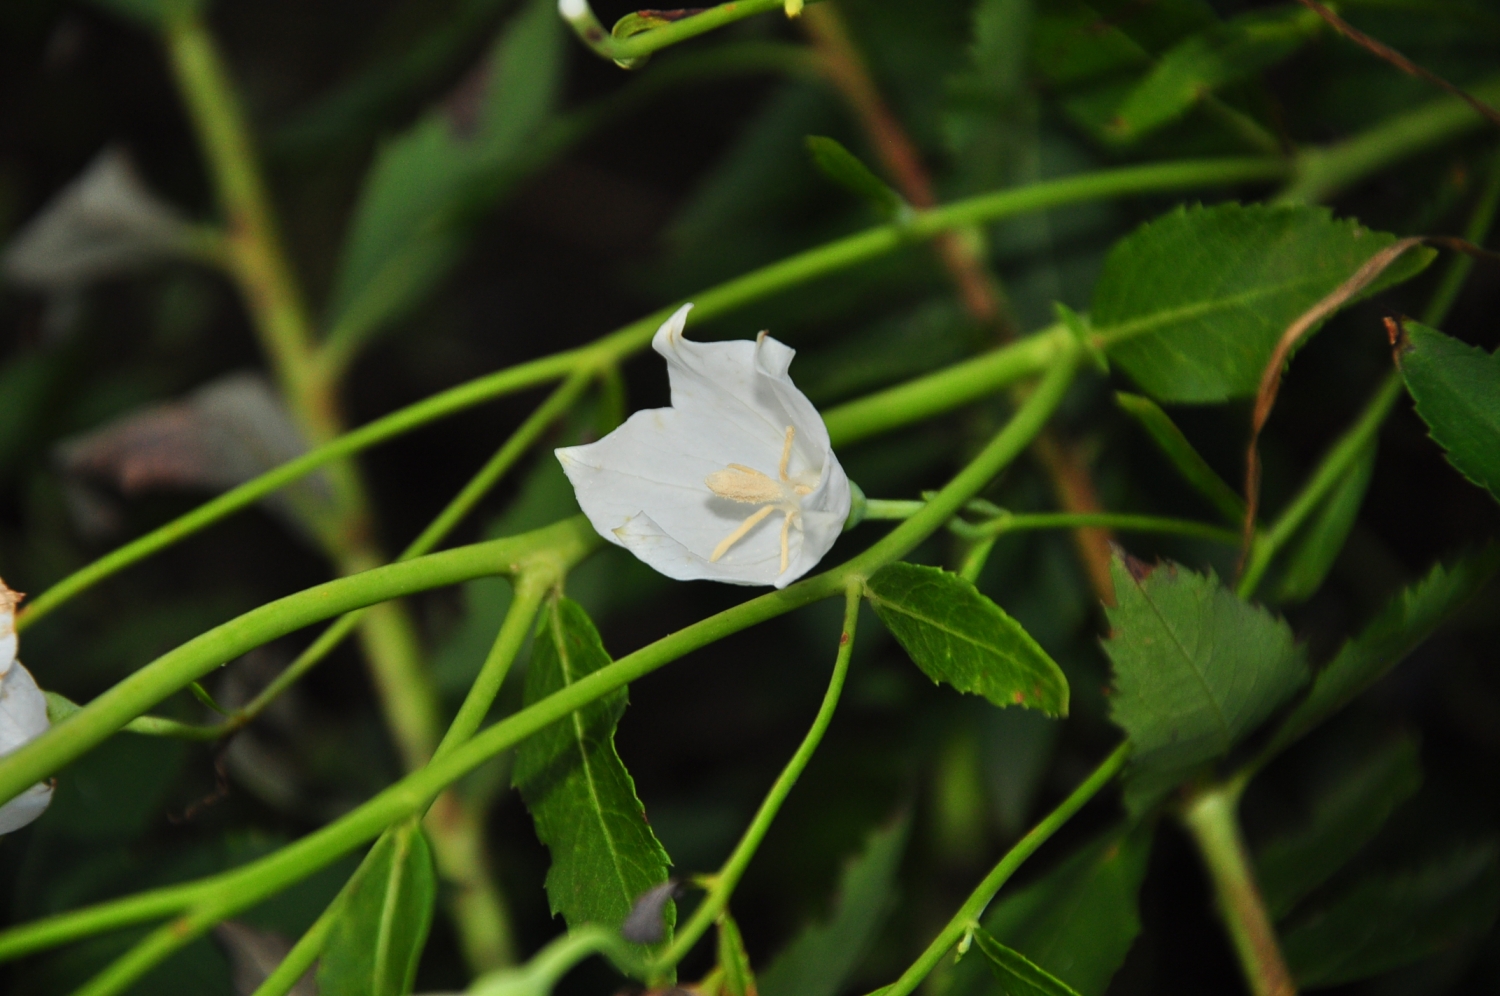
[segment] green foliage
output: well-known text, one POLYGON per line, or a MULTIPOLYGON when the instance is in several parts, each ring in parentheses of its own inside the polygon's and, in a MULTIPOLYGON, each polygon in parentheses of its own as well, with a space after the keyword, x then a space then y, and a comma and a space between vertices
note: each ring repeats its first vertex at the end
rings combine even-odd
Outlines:
POLYGON ((897 219, 910 212, 910 207, 902 197, 841 144, 832 138, 814 135, 806 137, 806 145, 815 165, 831 180, 872 205, 887 219, 897 219))
POLYGON ((904 819, 868 835, 863 850, 843 868, 834 904, 827 920, 807 925, 759 976, 761 996, 836 996, 860 963, 895 903, 896 877, 907 840, 909 822, 904 819))
POLYGON ((1406 340, 1399 357, 1402 374, 1420 415, 1454 467, 1474 483, 1489 490, 1492 496, 1500 501, 1500 352, 1490 354, 1413 321, 1405 324, 1406 340))
MULTIPOLYGON (((539 837, 553 855, 546 885, 553 915, 561 914, 573 930, 589 922, 615 927, 623 923, 637 897, 666 879, 670 860, 648 824, 633 783, 614 746, 615 729, 629 701, 623 687, 527 739, 517 751, 513 780, 532 815, 539 837)), ((526 679, 525 704, 532 704, 611 663, 593 623, 576 603, 560 596, 546 603, 526 679)), ((670 902, 665 913, 669 938, 676 910, 670 902)))
POLYGON ((1407 736, 1391 740, 1370 757, 1362 759, 1351 773, 1318 795, 1306 826, 1269 842, 1257 852, 1257 880, 1269 911, 1279 918, 1292 910, 1296 903, 1333 876, 1373 838, 1396 808, 1413 795, 1420 786, 1422 775, 1417 744, 1407 736))
POLYGON ((1315 13, 1297 5, 1253 11, 1195 34, 1173 46, 1130 91, 1106 127, 1111 138, 1131 140, 1147 134, 1175 120, 1223 86, 1249 77, 1289 56, 1316 33, 1323 23, 1315 13))
POLYGON ((411 992, 419 960, 431 924, 437 884, 429 846, 418 822, 412 821, 391 830, 380 838, 340 899, 336 920, 320 959, 317 976, 319 992, 328 996, 403 996, 411 992))
POLYGON ((865 593, 880 618, 917 665, 936 683, 945 682, 965 693, 979 694, 996 706, 1022 705, 1055 716, 1067 715, 1069 692, 1067 681, 1059 667, 1019 624, 966 580, 940 569, 898 562, 886 566, 869 578, 865 593))
POLYGON ((1110 704, 1110 718, 1125 731, 1135 749, 1125 798, 1134 812, 1141 812, 1206 763, 1225 756, 1307 680, 1307 666, 1287 624, 1240 600, 1210 572, 1202 576, 1172 563, 1151 567, 1116 556, 1111 564, 1118 605, 1107 610, 1111 633, 1104 646, 1114 668, 1114 689, 1110 704))
POLYGON ((1361 449, 1353 464, 1322 502, 1309 522, 1301 529, 1274 589, 1273 599, 1281 604, 1305 601, 1318 591, 1341 550, 1356 520, 1374 471, 1378 441, 1372 436, 1368 444, 1361 449))
POLYGON ((204 8, 206 0, 92 0, 96 5, 120 15, 157 28, 165 27, 173 21, 195 15, 204 8))
MULTIPOLYGON (((1253 396, 1275 345, 1288 325, 1351 276, 1372 255, 1394 242, 1395 236, 1368 230, 1352 221, 1338 220, 1322 208, 1226 204, 1212 207, 1179 208, 1139 228, 1112 248, 1095 289, 1091 319, 1111 358, 1158 402, 1203 403, 1253 396)), ((1407 278, 1425 266, 1432 256, 1409 253, 1385 272, 1382 287, 1407 278)))
POLYGON ((1345 643, 1335 659, 1319 671, 1307 695, 1283 721, 1265 750, 1267 756, 1280 751, 1337 711, 1402 660, 1469 599, 1500 569, 1500 547, 1493 546, 1459 560, 1450 568, 1437 563, 1422 581, 1399 592, 1359 635, 1345 643))
POLYGON ((1493 844, 1467 847, 1410 871, 1372 875, 1347 890, 1324 908, 1291 924, 1282 936, 1286 958, 1299 984, 1306 988, 1325 988, 1367 978, 1439 953, 1480 936, 1493 923, 1500 908, 1500 853, 1493 844))
POLYGON ((973 940, 988 962, 992 971, 1006 996, 1079 996, 1076 991, 1030 961, 1023 955, 1000 943, 981 927, 975 929, 973 940))
POLYGON ((451 267, 464 245, 465 222, 536 165, 537 137, 557 101, 563 65, 564 30, 549 0, 533 0, 506 26, 481 67, 449 104, 428 113, 409 130, 382 146, 365 181, 343 251, 326 322, 331 334, 345 340, 361 341, 407 313, 451 267))
POLYGON ((1162 408, 1149 398, 1125 392, 1116 392, 1115 399, 1120 408, 1136 419, 1186 482, 1208 500, 1224 519, 1237 525, 1243 521, 1245 510, 1244 501, 1203 458, 1162 408))
POLYGON ((986 916, 983 925, 992 935, 1085 996, 1102 996, 1142 930, 1137 897, 1145 876, 1155 828, 1151 821, 1111 831, 1079 849, 1040 879, 1000 899, 986 916))

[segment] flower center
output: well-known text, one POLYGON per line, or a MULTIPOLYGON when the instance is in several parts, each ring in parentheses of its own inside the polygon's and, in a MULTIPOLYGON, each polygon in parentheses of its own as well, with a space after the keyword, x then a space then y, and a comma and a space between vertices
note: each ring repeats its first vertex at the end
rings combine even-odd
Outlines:
POLYGON ((794 482, 788 477, 788 467, 795 434, 794 426, 788 425, 776 480, 760 471, 740 464, 732 464, 708 476, 705 483, 715 495, 738 502, 764 506, 749 516, 729 535, 717 545, 709 559, 711 563, 716 562, 757 525, 775 511, 783 511, 784 517, 780 534, 780 570, 785 573, 789 564, 789 531, 794 521, 800 519, 800 499, 812 491, 813 487, 806 484, 794 482))

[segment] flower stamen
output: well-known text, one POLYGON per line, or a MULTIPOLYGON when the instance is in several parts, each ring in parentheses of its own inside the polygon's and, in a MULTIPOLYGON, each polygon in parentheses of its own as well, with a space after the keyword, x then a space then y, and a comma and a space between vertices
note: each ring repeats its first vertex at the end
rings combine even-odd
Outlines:
POLYGON ((766 506, 749 517, 716 547, 709 559, 710 564, 716 562, 736 543, 773 511, 782 510, 785 516, 780 533, 780 570, 784 573, 789 565, 789 532, 794 520, 800 517, 799 498, 813 492, 813 487, 802 483, 793 483, 789 476, 789 464, 795 437, 795 426, 787 425, 778 470, 778 480, 774 480, 762 472, 742 464, 732 463, 708 476, 705 483, 715 495, 739 502, 766 506))
MULTIPOLYGON (((766 505, 751 515, 727 537, 718 544, 709 558, 710 563, 717 562, 735 543, 741 539, 755 526, 771 514, 776 508, 772 505, 766 505)), ((783 563, 786 559, 785 535, 783 531, 783 563)))

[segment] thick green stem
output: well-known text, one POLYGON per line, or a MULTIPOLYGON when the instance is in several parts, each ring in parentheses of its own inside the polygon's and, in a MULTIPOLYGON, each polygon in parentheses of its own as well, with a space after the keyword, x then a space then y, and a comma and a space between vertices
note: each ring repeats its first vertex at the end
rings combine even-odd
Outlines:
POLYGON ((1244 572, 1237 587, 1238 594, 1245 599, 1251 598, 1275 556, 1320 504, 1342 480, 1367 446, 1372 445, 1374 437, 1404 390, 1399 373, 1391 372, 1386 378, 1355 424, 1335 443, 1303 488, 1273 524, 1256 537, 1244 572))
MULTIPOLYGON (((752 16, 785 9, 786 0, 737 0, 713 6, 692 15, 622 38, 616 38, 600 23, 587 0, 567 0, 559 5, 560 12, 582 42, 598 55, 616 62, 624 68, 637 68, 652 53, 752 16)), ((821 0, 804 0, 815 4, 821 0)))
POLYGON ((1237 781, 1199 791, 1181 810, 1181 820, 1194 839, 1212 879, 1218 906, 1231 936, 1245 978, 1255 996, 1294 996, 1296 988, 1281 953, 1268 912, 1255 881, 1250 858, 1239 828, 1236 808, 1245 782, 1237 781))
POLYGON ((1102 764, 1057 807, 1014 845, 973 891, 959 910, 913 964, 892 984, 878 991, 879 996, 905 996, 915 990, 955 945, 976 925, 997 892, 1022 864, 1030 856, 1118 774, 1129 755, 1129 744, 1125 743, 1116 748, 1102 764))
POLYGON ((795 753, 773 785, 731 855, 713 878, 708 892, 687 924, 680 930, 670 946, 652 965, 650 975, 660 978, 670 972, 725 910, 731 896, 787 797, 816 751, 833 717, 843 688, 852 651, 863 588, 856 579, 846 587, 844 618, 832 675, 821 705, 812 725, 795 753))
POLYGON ((0 799, 10 799, 33 784, 47 778, 167 696, 249 650, 301 628, 355 608, 488 575, 515 573, 534 557, 574 562, 599 544, 598 537, 580 516, 549 527, 519 536, 472 545, 334 580, 277 600, 212 629, 157 659, 111 688, 73 716, 15 752, 0 759, 0 799))

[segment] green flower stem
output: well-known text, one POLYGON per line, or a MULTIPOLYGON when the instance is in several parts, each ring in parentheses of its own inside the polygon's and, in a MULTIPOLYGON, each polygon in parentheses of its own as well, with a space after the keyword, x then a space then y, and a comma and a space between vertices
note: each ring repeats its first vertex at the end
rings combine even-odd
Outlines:
MULTIPOLYGON (((428 553, 442 541, 554 421, 568 410, 590 381, 586 375, 573 374, 513 434, 428 527, 395 560, 402 563, 428 553)), ((356 626, 366 611, 361 609, 345 614, 330 626, 255 698, 218 724, 193 725, 151 716, 140 716, 125 727, 127 731, 207 742, 233 734, 256 719, 273 701, 336 648, 356 626)), ((61 706, 66 716, 80 708, 67 702, 73 709, 61 706)))
POLYGON ((340 902, 344 895, 342 891, 298 940, 282 960, 253 992, 250 996, 286 996, 310 969, 320 956, 338 916, 340 902))
MULTIPOLYGON (((1401 160, 1486 126, 1486 122, 1461 100, 1451 96, 1445 96, 1404 113, 1396 115, 1349 139, 1326 146, 1305 148, 1296 157, 1292 181, 1277 196, 1277 201, 1315 203, 1327 200, 1339 192, 1401 160)), ((1470 94, 1487 103, 1500 102, 1500 79, 1492 78, 1467 90, 1470 94)))
POLYGON ((1369 445, 1403 392, 1403 382, 1398 372, 1392 372, 1387 376, 1355 424, 1338 439, 1303 488, 1271 526, 1258 534, 1252 545, 1246 568, 1236 589, 1244 600, 1252 597, 1275 556, 1344 477, 1362 452, 1369 445))
POLYGON ((1245 978, 1255 996, 1295 996, 1296 989, 1281 953, 1275 932, 1254 878, 1252 864, 1238 824, 1237 807, 1245 782, 1238 780, 1201 791, 1181 809, 1181 820, 1195 841, 1212 878, 1218 906, 1232 937, 1245 978))
MULTIPOLYGON (((747 601, 677 631, 606 666, 529 707, 486 728, 469 741, 399 781, 348 814, 272 854, 222 874, 54 916, 0 932, 0 962, 86 936, 158 918, 214 899, 223 918, 253 905, 324 866, 424 807, 447 785, 546 726, 609 693, 717 640, 840 592, 908 551, 937 529, 1026 447, 1061 401, 1078 359, 1074 350, 1052 370, 990 444, 919 512, 857 558, 829 571, 747 601)), ((11 780, 23 788, 44 775, 16 776, 8 767, 40 741, 0 761, 0 788, 11 780)), ((537 532, 495 544, 532 540, 551 529, 593 533, 581 516, 537 532)), ((382 570, 394 572, 475 549, 465 548, 382 570)), ((527 551, 546 546, 543 540, 527 551)))
POLYGON ((689 921, 677 934, 670 946, 654 962, 648 974, 659 980, 666 977, 726 908, 731 896, 787 797, 818 747, 832 719, 844 685, 851 656, 863 589, 859 579, 851 579, 845 590, 845 611, 833 672, 818 713, 796 752, 778 777, 730 856, 713 878, 707 893, 689 921))
MULTIPOLYGON (((1241 539, 1239 532, 1191 520, 1157 516, 1122 513, 1003 513, 975 524, 956 517, 949 522, 949 529, 962 538, 975 541, 990 539, 1006 533, 1047 529, 1072 529, 1082 527, 1101 527, 1130 532, 1173 534, 1210 540, 1236 547, 1241 539)), ((927 502, 914 500, 882 500, 868 500, 865 520, 901 520, 909 518, 926 506, 927 502)))
POLYGON ((1082 527, 1100 527, 1129 532, 1169 534, 1208 540, 1230 546, 1238 546, 1242 538, 1237 531, 1195 521, 1168 517, 1122 513, 1033 513, 1007 514, 976 525, 954 520, 953 531, 964 538, 979 540, 1014 532, 1047 529, 1070 529, 1082 527))
POLYGON ((522 966, 488 975, 476 980, 467 991, 468 996, 534 996, 551 992, 564 975, 584 959, 595 954, 604 954, 619 968, 631 973, 636 966, 636 957, 617 932, 597 925, 586 925, 553 940, 522 966))
POLYGON ((1123 767, 1129 754, 1129 743, 1122 743, 1056 808, 1016 843, 973 891, 963 905, 921 955, 894 983, 877 991, 880 996, 905 996, 915 990, 957 943, 975 927, 994 896, 1020 865, 1116 776, 1123 767))
MULTIPOLYGON (((480 673, 434 755, 439 758, 472 735, 495 698, 532 625, 546 590, 558 581, 557 570, 532 568, 513 579, 517 591, 480 673)), ((319 957, 346 893, 341 891, 252 996, 284 996, 319 957)), ((489 907, 487 890, 477 890, 456 897, 455 901, 470 906, 457 920, 462 933, 463 925, 480 920, 490 927, 477 938, 466 933, 462 939, 466 946, 477 940, 503 938, 507 948, 513 947, 511 927, 503 909, 473 908, 481 905, 489 907)), ((447 880, 461 884, 475 873, 487 877, 488 868, 440 868, 447 880)), ((469 964, 489 962, 513 963, 514 951, 490 952, 481 958, 466 950, 469 964)), ((354 882, 357 870, 348 881, 354 882)))
POLYGON ((300 628, 362 606, 484 576, 515 573, 535 559, 575 561, 598 545, 598 537, 582 518, 575 518, 520 536, 476 544, 330 581, 272 602, 206 632, 147 665, 108 690, 75 715, 10 755, 0 758, 0 799, 9 799, 51 775, 169 695, 247 651, 300 628))
MULTIPOLYGON (((31 601, 16 620, 23 629, 97 583, 223 519, 316 470, 385 441, 496 398, 579 372, 602 372, 648 344, 657 327, 675 310, 669 306, 630 324, 588 346, 543 357, 451 388, 343 435, 232 490, 77 571, 31 601)), ((917 215, 909 224, 880 226, 822 245, 697 294, 695 318, 719 317, 749 303, 870 260, 942 231, 1073 203, 1134 194, 1201 188, 1269 178, 1283 167, 1269 160, 1213 159, 1115 168, 983 195, 917 215)), ((1049 331, 826 414, 836 442, 844 445, 880 431, 948 411, 1040 371, 1048 364, 1065 332, 1049 331)))
MULTIPOLYGON (((626 68, 634 68, 652 53, 752 16, 784 9, 786 0, 739 0, 714 6, 693 15, 623 38, 615 38, 599 21, 586 0, 582 0, 579 12, 571 13, 560 5, 564 17, 581 41, 598 55, 616 62, 626 68)), ((805 0, 814 4, 821 0, 805 0)))

